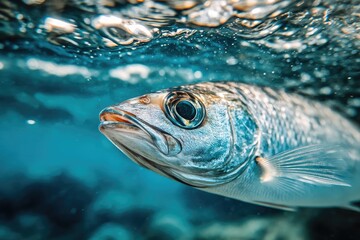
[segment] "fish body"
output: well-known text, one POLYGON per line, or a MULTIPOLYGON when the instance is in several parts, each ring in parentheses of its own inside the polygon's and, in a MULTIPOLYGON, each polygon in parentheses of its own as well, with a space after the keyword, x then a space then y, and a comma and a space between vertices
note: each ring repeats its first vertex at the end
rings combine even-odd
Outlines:
POLYGON ((265 87, 260 87, 232 82, 209 82, 168 89, 131 99, 103 110, 100 115, 100 131, 122 151, 134 161, 143 166, 168 177, 205 191, 256 204, 290 210, 300 207, 343 207, 359 211, 352 203, 360 199, 360 133, 357 126, 322 104, 308 100, 302 97, 265 87))

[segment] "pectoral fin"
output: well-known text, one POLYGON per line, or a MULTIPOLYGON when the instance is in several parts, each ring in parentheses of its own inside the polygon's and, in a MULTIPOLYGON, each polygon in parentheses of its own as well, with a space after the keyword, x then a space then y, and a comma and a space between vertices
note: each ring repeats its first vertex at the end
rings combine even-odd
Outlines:
POLYGON ((346 205, 342 207, 342 208, 354 211, 360 213, 360 207, 352 203, 350 203, 346 205))
POLYGON ((281 210, 290 211, 295 211, 298 210, 294 207, 293 207, 277 204, 267 202, 259 201, 254 201, 255 204, 256 202, 256 204, 268 207, 277 209, 281 210))
POLYGON ((316 185, 326 185, 351 186, 349 182, 349 166, 347 157, 347 153, 338 146, 311 145, 309 146, 301 147, 280 153, 269 158, 258 157, 255 159, 261 170, 261 181, 265 183, 268 182, 274 182, 282 187, 293 188, 299 188, 299 182, 316 185))

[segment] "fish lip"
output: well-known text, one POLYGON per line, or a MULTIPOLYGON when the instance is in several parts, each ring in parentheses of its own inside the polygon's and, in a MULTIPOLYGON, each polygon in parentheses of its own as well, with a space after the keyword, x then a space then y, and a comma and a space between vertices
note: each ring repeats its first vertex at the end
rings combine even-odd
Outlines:
POLYGON ((99 127, 100 131, 102 131, 106 128, 111 127, 115 127, 119 125, 138 128, 138 126, 137 126, 130 121, 126 116, 132 114, 130 113, 113 107, 109 107, 102 110, 99 115, 100 121, 99 127))
POLYGON ((180 153, 182 149, 180 141, 171 135, 146 122, 139 118, 135 115, 131 113, 114 106, 103 109, 100 113, 100 122, 99 129, 102 133, 106 135, 105 130, 108 129, 131 129, 135 130, 140 131, 148 135, 153 145, 157 147, 159 151, 165 155, 171 156, 180 153))

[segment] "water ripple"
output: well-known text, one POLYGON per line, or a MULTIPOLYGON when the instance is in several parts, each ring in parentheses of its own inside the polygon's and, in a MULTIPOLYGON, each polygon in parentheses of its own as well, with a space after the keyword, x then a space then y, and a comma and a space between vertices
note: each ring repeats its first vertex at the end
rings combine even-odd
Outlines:
MULTIPOLYGON (((124 71, 127 66, 144 66, 150 71, 146 81, 150 83, 158 83, 160 79, 170 79, 178 83, 206 80, 239 80, 246 82, 272 86, 301 93, 320 100, 325 100, 350 116, 360 118, 358 102, 360 96, 358 84, 360 77, 360 5, 358 0, 347 1, 323 0, 310 1, 302 0, 110 0, 103 1, 91 0, 70 0, 66 1, 44 0, 26 0, 16 2, 5 0, 0 2, 0 48, 13 56, 18 53, 20 57, 31 55, 33 59, 45 59, 56 56, 61 60, 63 66, 75 65, 81 69, 90 69, 103 79, 113 79, 126 78, 113 69, 124 71)), ((0 57, 0 65, 3 72, 8 68, 8 60, 0 57)), ((61 65, 44 65, 53 70, 61 65)))

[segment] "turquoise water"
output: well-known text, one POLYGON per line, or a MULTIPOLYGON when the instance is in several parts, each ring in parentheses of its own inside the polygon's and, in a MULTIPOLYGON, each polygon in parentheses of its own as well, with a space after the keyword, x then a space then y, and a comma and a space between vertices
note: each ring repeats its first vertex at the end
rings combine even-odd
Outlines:
POLYGON ((69 1, 62 3, 50 1, 1 1, 0 6, 0 193, 0 239, 261 239, 360 239, 360 214, 338 209, 302 209, 297 212, 286 212, 252 205, 198 191, 160 176, 136 165, 113 146, 98 130, 98 113, 106 106, 146 93, 173 86, 204 81, 229 80, 271 87, 301 94, 330 106, 358 124, 360 120, 360 21, 358 1, 335 2, 331 1, 304 2, 300 1, 186 1, 111 1, 69 1))

